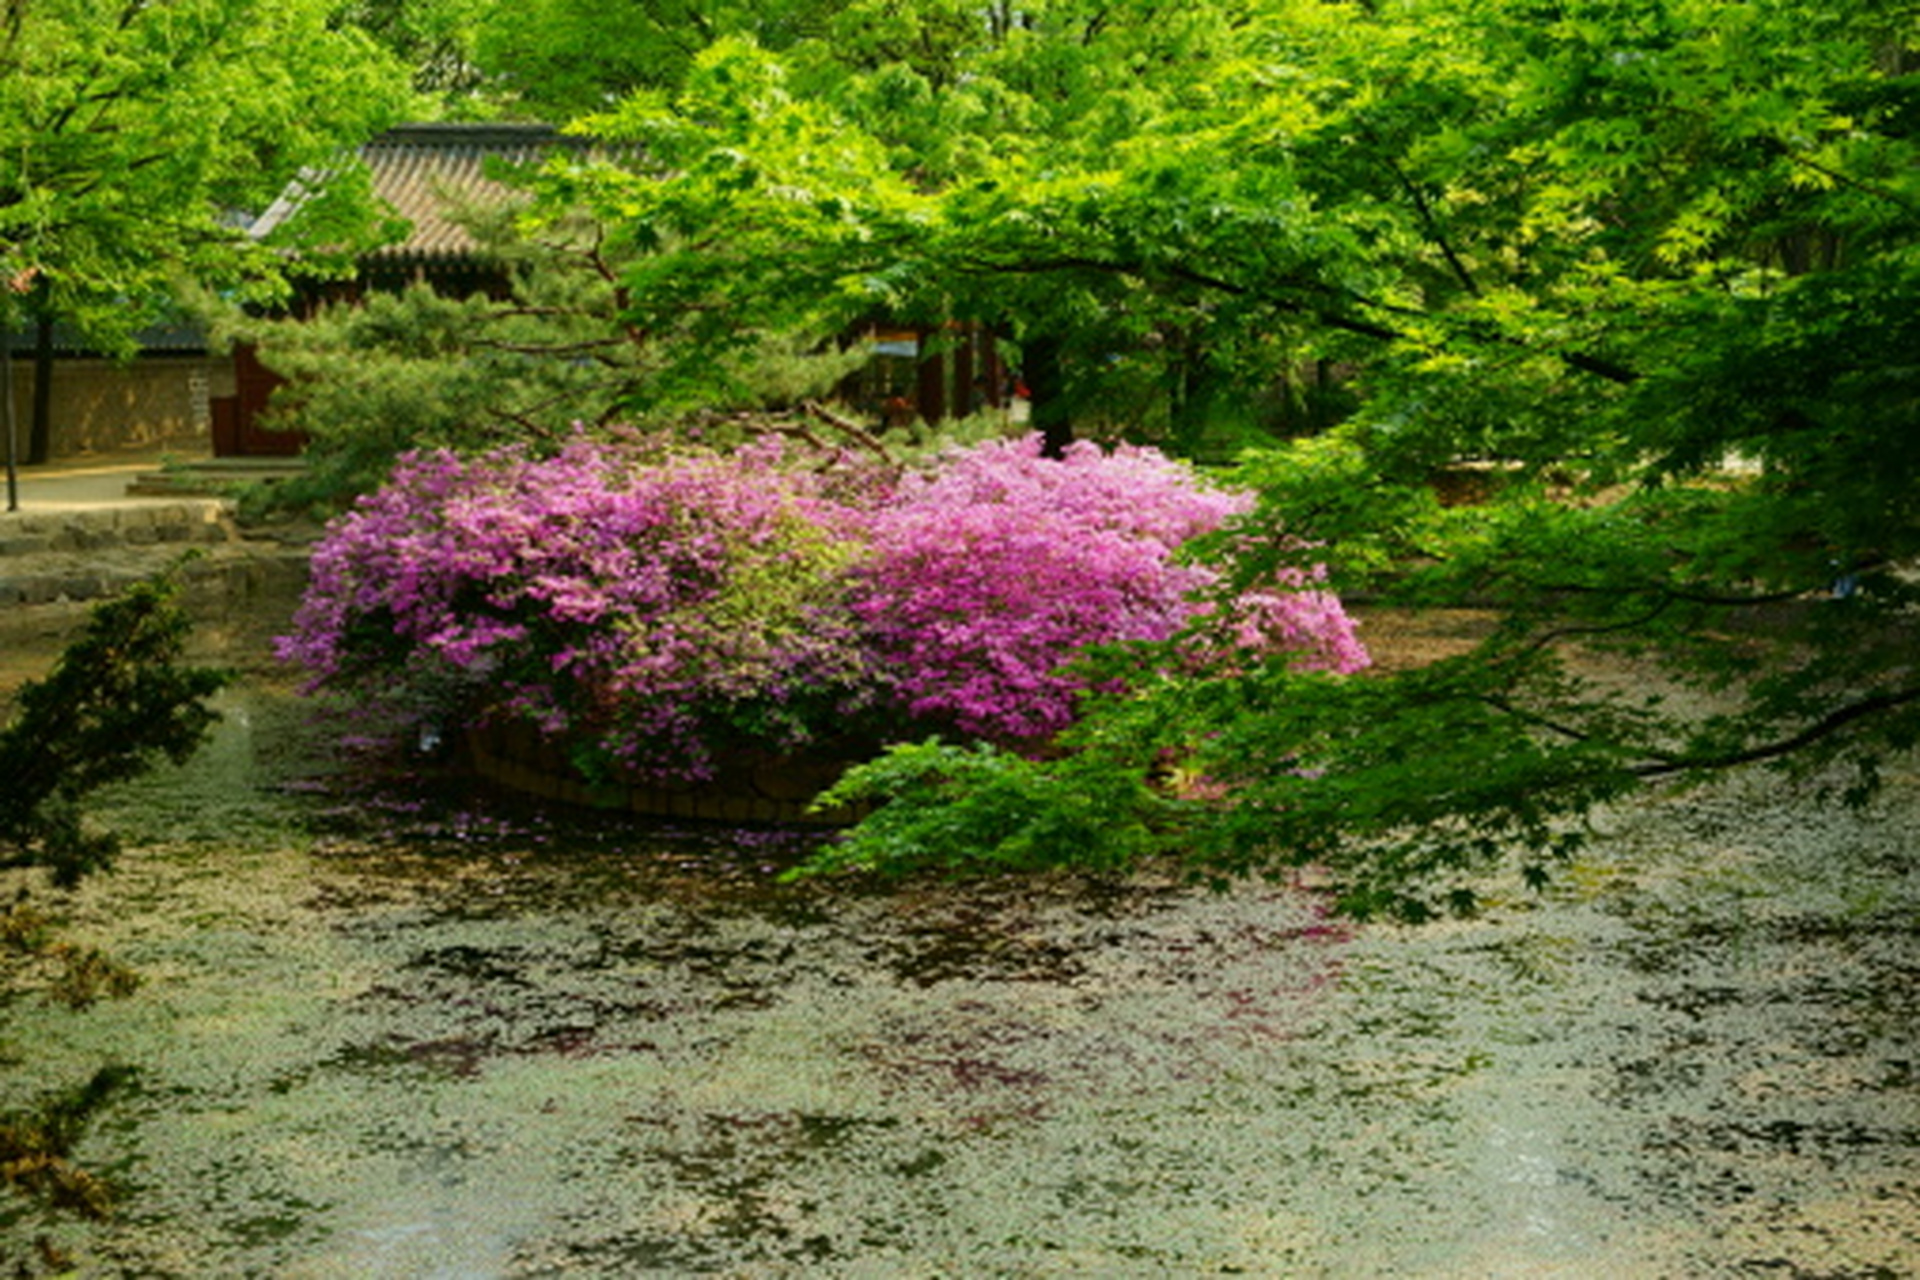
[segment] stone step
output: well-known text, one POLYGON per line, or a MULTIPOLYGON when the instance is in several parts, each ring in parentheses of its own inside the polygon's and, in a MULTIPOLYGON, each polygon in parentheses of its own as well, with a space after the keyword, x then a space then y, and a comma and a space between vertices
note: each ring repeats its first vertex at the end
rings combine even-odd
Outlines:
POLYGON ((306 576, 306 549, 263 539, 198 543, 175 542, 116 546, 88 552, 59 552, 0 558, 0 637, 5 635, 8 623, 26 622, 42 608, 86 605, 118 594, 137 581, 170 572, 192 595, 249 596, 271 584, 296 595, 306 576))
POLYGON ((301 475, 305 469, 305 462, 297 457, 284 458, 234 458, 210 459, 142 471, 132 477, 126 488, 129 496, 164 497, 226 494, 243 485, 275 483, 301 475))
MULTIPOLYGON (((42 505, 0 514, 0 608, 91 601, 118 593, 131 583, 167 569, 192 552, 219 553, 235 546, 239 538, 230 501, 207 498, 88 505, 42 505)), ((210 564, 189 567, 191 573, 208 573, 210 564)))
POLYGON ((172 500, 85 507, 47 507, 0 513, 0 563, 21 556, 80 554, 129 547, 220 544, 236 539, 232 503, 212 498, 182 498, 172 500))

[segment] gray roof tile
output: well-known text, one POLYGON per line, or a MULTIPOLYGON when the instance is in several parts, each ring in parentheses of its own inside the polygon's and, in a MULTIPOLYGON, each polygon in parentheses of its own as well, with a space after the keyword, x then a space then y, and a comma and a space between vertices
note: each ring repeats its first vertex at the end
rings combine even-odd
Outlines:
MULTIPOLYGON (((359 156, 368 167, 375 195, 410 225, 405 239, 378 248, 362 258, 369 265, 384 267, 454 260, 470 255, 477 246, 470 232, 458 221, 461 210, 474 206, 497 205, 517 196, 513 189, 488 174, 491 166, 535 163, 557 148, 585 145, 546 124, 408 124, 390 130, 360 147, 359 156)), ((285 222, 307 194, 297 187, 282 196, 253 225, 253 235, 263 237, 285 222)), ((316 176, 303 184, 309 190, 325 178, 316 176)))

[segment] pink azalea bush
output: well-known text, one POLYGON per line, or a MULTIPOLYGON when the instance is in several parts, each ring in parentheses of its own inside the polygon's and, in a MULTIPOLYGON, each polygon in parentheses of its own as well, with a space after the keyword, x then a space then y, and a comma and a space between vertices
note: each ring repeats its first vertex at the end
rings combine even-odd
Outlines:
MULTIPOLYGON (((905 477, 893 501, 873 514, 873 555, 854 593, 854 608, 878 657, 897 673, 897 691, 912 716, 948 723, 965 735, 1018 740, 1046 738, 1071 723, 1082 682, 1061 665, 1083 645, 1166 640, 1192 620, 1197 595, 1216 581, 1213 570, 1175 558, 1181 545, 1250 509, 1252 496, 1207 485, 1193 470, 1152 449, 1122 446, 1107 453, 1091 442, 1076 442, 1057 460, 1042 458, 1037 436, 951 453, 935 471, 905 477)), ((1298 650, 1313 664, 1351 671, 1366 657, 1335 597, 1308 591, 1247 598, 1238 629, 1252 648, 1298 650)))
POLYGON ((731 738, 752 738, 776 749, 801 745, 810 735, 808 705, 838 700, 852 707, 871 695, 872 678, 843 604, 846 568, 859 551, 863 516, 829 496, 816 473, 783 465, 777 441, 724 457, 690 452, 659 456, 579 441, 554 457, 535 461, 511 449, 468 461, 442 449, 403 457, 385 486, 334 523, 313 554, 310 585, 279 654, 306 667, 317 686, 351 693, 371 708, 429 721, 526 720, 548 734, 594 742, 603 758, 643 773, 703 776, 731 738))
MULTIPOLYGON (((1042 458, 1036 438, 952 450, 926 470, 886 476, 833 459, 793 459, 773 440, 729 454, 580 443, 540 461, 510 450, 467 460, 439 450, 405 457, 386 485, 333 525, 314 553, 310 589, 279 652, 308 669, 315 685, 406 716, 465 724, 517 719, 591 747, 596 761, 641 776, 708 777, 720 756, 745 747, 790 751, 826 736, 901 737, 937 730, 1004 742, 1041 742, 1070 722, 1082 683, 1063 667, 1083 645, 1171 638, 1196 616, 1215 572, 1177 557, 1180 545, 1247 510, 1248 496, 1221 490, 1154 450, 1076 445, 1061 460, 1042 458)), ((1233 643, 1343 672, 1366 664, 1351 623, 1332 595, 1299 581, 1230 604, 1233 643)))

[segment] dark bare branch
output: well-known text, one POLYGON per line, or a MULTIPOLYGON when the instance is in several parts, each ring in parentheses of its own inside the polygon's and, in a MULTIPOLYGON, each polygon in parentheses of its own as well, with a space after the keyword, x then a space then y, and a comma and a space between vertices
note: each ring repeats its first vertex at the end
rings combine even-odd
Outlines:
POLYGON ((1687 772, 1724 770, 1790 755, 1833 735, 1858 721, 1920 702, 1920 687, 1895 690, 1861 699, 1843 706, 1807 726, 1798 733, 1750 748, 1708 756, 1676 756, 1669 760, 1655 760, 1632 770, 1640 777, 1653 778, 1687 772))

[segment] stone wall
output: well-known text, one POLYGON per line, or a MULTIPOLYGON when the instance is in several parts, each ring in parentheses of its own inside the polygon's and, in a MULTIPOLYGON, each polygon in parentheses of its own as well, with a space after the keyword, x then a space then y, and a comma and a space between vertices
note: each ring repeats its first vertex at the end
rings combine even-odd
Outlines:
MULTIPOLYGON (((235 394, 232 359, 199 355, 154 355, 123 362, 99 358, 59 358, 54 362, 50 407, 50 460, 58 460, 101 455, 176 453, 198 457, 211 453, 211 400, 235 394)), ((35 379, 34 362, 16 350, 14 381, 17 429, 23 454, 30 428, 35 379)))

